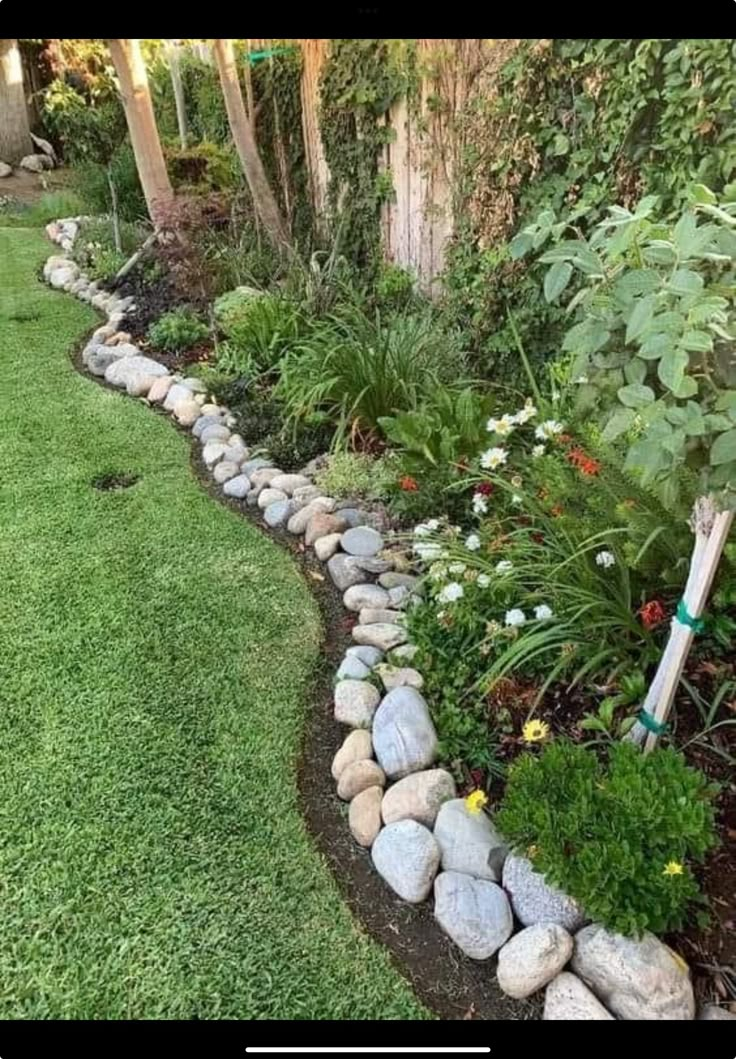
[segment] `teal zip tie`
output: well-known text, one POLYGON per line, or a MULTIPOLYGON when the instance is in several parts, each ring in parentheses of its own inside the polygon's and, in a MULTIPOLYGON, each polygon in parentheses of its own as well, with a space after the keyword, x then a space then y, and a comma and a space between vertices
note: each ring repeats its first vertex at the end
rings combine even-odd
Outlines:
POLYGON ((667 729, 668 725, 657 721, 652 714, 642 709, 638 715, 638 720, 646 730, 656 735, 662 735, 667 729))
POLYGON ((703 633, 705 627, 705 622, 701 619, 695 618, 689 614, 684 599, 681 599, 677 605, 676 618, 679 623, 692 629, 695 634, 703 633))
POLYGON ((286 53, 292 52, 296 50, 296 46, 289 46, 245 53, 244 57, 251 65, 263 59, 286 53))

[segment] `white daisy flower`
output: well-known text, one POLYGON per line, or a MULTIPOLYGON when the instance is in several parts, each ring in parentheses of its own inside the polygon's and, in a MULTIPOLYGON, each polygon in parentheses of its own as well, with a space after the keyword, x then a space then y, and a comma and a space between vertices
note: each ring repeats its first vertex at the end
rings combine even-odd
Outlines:
POLYGON ((546 454, 546 447, 542 444, 538 444, 533 447, 532 452, 532 456, 535 460, 541 457, 546 454))
POLYGON ((492 417, 487 422, 486 428, 489 433, 494 433, 500 436, 505 437, 511 434, 515 428, 516 422, 516 417, 509 414, 505 414, 498 418, 492 417))
POLYGON ((536 606, 534 611, 536 619, 542 621, 550 619, 553 615, 552 609, 547 604, 542 604, 537 606, 536 606))
POLYGON ((539 425, 535 430, 535 437, 542 441, 547 441, 560 434, 564 430, 564 425, 558 421, 554 420, 547 420, 539 425))
POLYGON ((456 575, 460 575, 464 573, 467 568, 465 563, 461 562, 454 562, 449 565, 448 569, 451 574, 456 575))
POLYGON ((508 560, 502 560, 496 564, 495 571, 500 574, 504 574, 513 571, 513 563, 508 560))
POLYGON ((478 551, 481 546, 481 542, 479 536, 476 534, 470 534, 465 541, 465 546, 468 550, 473 551, 478 551))
POLYGON ((517 412, 514 418, 517 423, 521 425, 525 424, 531 419, 538 414, 538 410, 534 405, 530 397, 529 399, 527 399, 523 408, 517 412))
POLYGON ((447 573, 445 565, 437 562, 432 565, 430 569, 430 577, 436 581, 443 580, 447 573))
POLYGON ((464 589, 462 585, 457 582, 449 582, 441 591, 437 597, 440 603, 446 604, 454 602, 461 598, 464 594, 464 589))
POLYGON ((477 580, 477 586, 483 589, 490 587, 491 579, 489 575, 485 574, 479 574, 477 580))
POLYGON ((481 456, 480 460, 481 464, 484 468, 493 470, 506 463, 508 456, 508 450, 500 447, 494 447, 485 451, 481 456))
POLYGON ((523 502, 523 497, 518 494, 514 494, 511 498, 511 503, 514 505, 521 505, 523 502))
POLYGON ((606 569, 607 569, 615 565, 616 561, 614 554, 606 549, 596 554, 595 559, 596 564, 606 569))
POLYGON ((473 495, 472 502, 473 513, 476 515, 486 514, 488 510, 488 505, 486 497, 482 494, 477 492, 473 495))
POLYGON ((517 627, 526 623, 526 616, 521 608, 514 608, 506 612, 505 617, 505 625, 508 627, 517 627))

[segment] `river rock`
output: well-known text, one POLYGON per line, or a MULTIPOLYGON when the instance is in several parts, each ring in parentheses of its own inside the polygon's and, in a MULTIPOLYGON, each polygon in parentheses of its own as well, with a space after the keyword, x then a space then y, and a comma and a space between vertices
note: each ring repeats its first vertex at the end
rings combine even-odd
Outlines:
POLYGON ((300 474, 281 474, 272 479, 270 485, 274 488, 282 490, 287 496, 291 496, 298 489, 312 484, 308 478, 300 474))
POLYGON ((355 729, 349 733, 334 756, 331 767, 332 778, 338 781, 343 770, 349 765, 357 761, 372 759, 373 753, 372 740, 370 732, 364 729, 355 729))
POLYGON ((516 999, 526 998, 544 986, 562 971, 573 953, 573 937, 557 923, 539 923, 526 928, 515 935, 503 946, 498 955, 497 976, 498 983, 503 992, 516 999))
POLYGON ((214 425, 223 426, 222 417, 218 415, 202 415, 193 426, 192 431, 193 436, 201 440, 201 436, 208 427, 214 425))
POLYGON ((381 803, 383 795, 383 789, 379 786, 373 786, 365 789, 355 796, 350 803, 348 820, 351 833, 358 844, 365 848, 371 848, 381 828, 381 803))
POLYGON ((211 441, 206 444, 203 449, 202 456, 204 462, 208 467, 212 467, 218 460, 222 459, 227 451, 227 446, 221 442, 215 441, 211 441))
POLYGON ((188 399, 178 402, 174 409, 173 415, 182 427, 192 427, 200 416, 200 407, 192 396, 188 399))
POLYGON ((337 680, 351 679, 364 680, 370 676, 371 672, 371 668, 363 663, 359 658, 352 656, 346 654, 339 667, 336 674, 337 680))
POLYGON ((500 865, 504 860, 505 847, 502 836, 497 832, 490 818, 484 812, 472 813, 467 809, 464 799, 453 799, 445 802, 440 808, 434 828, 435 837, 441 850, 443 870, 459 872, 490 881, 500 881, 500 865), (498 850, 502 855, 491 865, 489 858, 493 850, 498 850))
POLYGON ((431 769, 410 774, 392 785, 385 794, 381 807, 382 817, 385 824, 390 824, 402 819, 413 819, 429 828, 433 826, 440 807, 443 803, 455 797, 455 783, 451 775, 443 769, 431 769))
POLYGON ((326 562, 337 552, 340 545, 340 538, 341 534, 336 532, 323 537, 319 537, 314 543, 314 549, 316 557, 322 562, 326 562))
POLYGON ((365 582, 365 574, 363 570, 353 565, 351 558, 343 553, 339 553, 332 556, 327 563, 327 570, 333 582, 338 589, 343 591, 351 586, 365 582))
POLYGON ((375 752, 379 762, 388 776, 393 779, 398 779, 415 772, 429 768, 435 760, 437 748, 437 735, 425 700, 419 692, 409 686, 392 690, 384 697, 375 713, 373 724, 373 739, 375 752))
POLYGON ((273 479, 282 474, 281 470, 272 466, 258 469, 249 474, 252 489, 259 491, 264 488, 268 487, 273 479))
POLYGON ((168 391, 164 401, 163 406, 166 411, 173 412, 177 404, 182 401, 191 399, 191 392, 180 382, 175 382, 168 391))
POLYGON ((535 871, 531 863, 527 858, 511 853, 505 860, 503 872, 503 885, 509 894, 515 914, 525 927, 540 922, 554 922, 564 927, 571 933, 575 933, 585 921, 584 912, 576 901, 555 888, 547 884, 543 875, 535 871))
POLYGON ((220 420, 207 426, 199 432, 199 440, 203 445, 210 441, 216 441, 227 442, 231 435, 230 431, 220 420))
POLYGON ((359 625, 353 626, 352 637, 358 644, 375 646, 382 650, 387 651, 405 642, 409 638, 404 626, 388 623, 375 623, 377 624, 359 625))
POLYGON ((227 480, 223 487, 223 494, 234 499, 241 499, 245 498, 250 490, 250 484, 248 479, 245 475, 240 474, 227 480))
POLYGON ((239 475, 239 470, 238 465, 224 459, 217 463, 213 471, 213 477, 216 483, 223 484, 239 475))
POLYGON ((405 587, 414 592, 418 591, 420 583, 420 578, 416 576, 392 570, 381 575, 378 580, 380 585, 388 590, 400 587, 405 587))
POLYGON ((386 778, 381 768, 372 760, 361 760, 349 764, 341 771, 337 786, 337 794, 341 800, 350 801, 362 791, 372 786, 378 786, 382 788, 385 784, 386 778))
POLYGON ((288 501, 287 494, 282 490, 268 486, 260 491, 258 498, 258 507, 262 510, 277 502, 284 502, 288 501))
POLYGON ((597 1021, 614 1020, 612 1016, 581 980, 575 975, 569 972, 563 971, 550 982, 545 993, 543 1020, 548 1021, 597 1021))
POLYGON ((363 625, 380 624, 395 624, 399 625, 403 624, 405 620, 405 616, 399 612, 394 611, 390 609, 368 607, 362 609, 359 613, 359 624, 363 625))
POLYGON ((404 900, 411 903, 419 903, 425 900, 429 893, 439 865, 439 850, 431 832, 421 824, 407 819, 388 825, 380 831, 373 844, 371 854, 375 868, 389 886, 404 900))
POLYGON ((390 663, 401 666, 406 663, 411 663, 414 659, 418 651, 418 647, 415 644, 405 643, 393 649, 390 654, 390 663))
POLYGON ((374 556, 382 549, 384 543, 381 534, 367 526, 363 526, 349 529, 343 534, 341 542, 342 547, 345 552, 352 555, 369 557, 374 556))
POLYGON ((349 679, 340 681, 335 687, 334 698, 334 716, 337 721, 355 728, 370 728, 372 721, 380 700, 380 693, 374 685, 362 680, 349 679))
POLYGON ((12 168, 9 164, 4 162, 0 162, 0 179, 8 177, 12 175, 12 168))
POLYGON ((417 670, 409 667, 398 667, 388 664, 380 667, 379 674, 384 687, 388 691, 395 689, 394 688, 406 686, 412 687, 418 690, 422 689, 424 685, 424 678, 417 670))
POLYGON ((340 535, 345 526, 344 522, 338 515, 326 512, 320 511, 311 517, 306 527, 305 534, 305 544, 309 546, 313 545, 322 537, 335 534, 338 535, 338 544, 340 539, 340 535))
POLYGON ((251 476, 255 471, 268 468, 270 465, 270 461, 263 457, 254 457, 242 466, 241 469, 246 476, 251 476))
POLYGON ((576 936, 571 968, 586 983, 613 1014, 624 1020, 693 1020, 695 1013, 695 1001, 687 965, 670 949, 651 933, 645 933, 640 939, 624 937, 609 931, 599 924, 593 924, 580 930, 576 936))
POLYGON ((291 516, 293 512, 293 502, 287 498, 268 505, 264 512, 264 520, 270 528, 275 528, 283 526, 291 516))
POLYGON ((385 589, 372 583, 353 584, 344 591, 343 598, 343 604, 348 610, 359 612, 367 608, 385 608, 388 604, 388 594, 385 589))
POLYGON ((507 896, 498 884, 451 871, 443 871, 436 877, 434 889, 434 915, 441 927, 468 957, 478 960, 487 960, 509 939, 513 929, 513 917, 507 896))
POLYGON ((346 655, 356 657, 372 669, 383 660, 383 653, 380 649, 367 645, 354 645, 347 648, 346 655))
POLYGON ((162 404, 166 397, 173 383, 172 377, 168 375, 166 376, 159 376, 154 382, 148 392, 147 398, 151 403, 162 404))
POLYGON ((297 535, 303 534, 313 516, 320 512, 324 512, 328 513, 333 510, 335 502, 333 498, 321 496, 311 501, 303 507, 295 512, 290 519, 287 527, 290 533, 297 535))
MULTIPOLYGON (((109 365, 105 372, 105 381, 114 386, 126 389, 130 386, 136 386, 143 380, 150 379, 152 384, 156 376, 168 375, 167 368, 150 358, 138 355, 130 356, 124 355, 109 365)), ((116 347, 119 351, 122 347, 116 347)))
POLYGON ((295 507, 295 511, 305 506, 313 500, 323 495, 321 490, 315 485, 309 484, 295 489, 292 497, 295 507))

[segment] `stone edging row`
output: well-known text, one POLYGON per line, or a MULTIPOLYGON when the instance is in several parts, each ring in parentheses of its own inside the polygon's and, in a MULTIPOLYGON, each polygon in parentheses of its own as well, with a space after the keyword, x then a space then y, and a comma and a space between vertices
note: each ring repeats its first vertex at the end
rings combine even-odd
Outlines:
MULTIPOLYGON (((651 933, 636 941, 612 934, 599 924, 588 925, 577 902, 547 885, 528 858, 509 852, 486 813, 472 811, 457 794, 452 775, 436 767, 437 735, 422 691, 423 677, 411 664, 416 650, 408 641, 404 612, 423 594, 419 575, 406 572, 389 534, 386 541, 372 514, 323 495, 312 479, 313 464, 296 473, 284 473, 264 456, 252 456, 243 438, 233 432, 236 418, 207 395, 201 380, 172 375, 165 366, 141 353, 124 330, 125 313, 134 307, 132 298, 121 298, 89 280, 69 257, 82 217, 48 224, 45 232, 66 253, 48 258, 43 277, 53 287, 70 292, 105 314, 108 322, 96 329, 81 355, 85 369, 109 384, 163 408, 199 441, 203 463, 224 496, 260 510, 268 528, 282 527, 313 549, 357 621, 352 630, 353 641, 336 672, 334 719, 351 729, 331 763, 338 797, 349 804, 348 823, 355 842, 370 851, 375 870, 399 897, 414 905, 425 901, 433 891, 435 920, 466 955, 481 962, 497 954, 497 982, 504 993, 520 1000, 545 987, 545 1020, 694 1019, 695 1003, 687 965, 651 933)), ((708 1004, 700 1019, 736 1018, 724 1010, 708 1004)))

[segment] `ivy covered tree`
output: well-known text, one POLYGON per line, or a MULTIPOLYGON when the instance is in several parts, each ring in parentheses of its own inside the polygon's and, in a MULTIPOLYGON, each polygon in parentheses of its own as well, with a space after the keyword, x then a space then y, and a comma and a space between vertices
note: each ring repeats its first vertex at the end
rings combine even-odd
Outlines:
POLYGON ((691 523, 695 538, 688 579, 665 652, 631 737, 652 746, 663 729, 693 638, 702 625, 701 618, 736 509, 736 195, 721 202, 705 185, 694 185, 689 206, 674 224, 657 219, 657 196, 646 196, 633 211, 614 205, 586 240, 547 210, 512 241, 512 252, 518 257, 551 244, 539 259, 549 267, 544 280, 545 299, 554 305, 572 285, 576 291, 566 307, 574 322, 564 337, 563 348, 570 358, 570 379, 579 383, 579 405, 604 418, 602 440, 625 446, 626 467, 657 492, 670 507, 694 492, 691 523))

